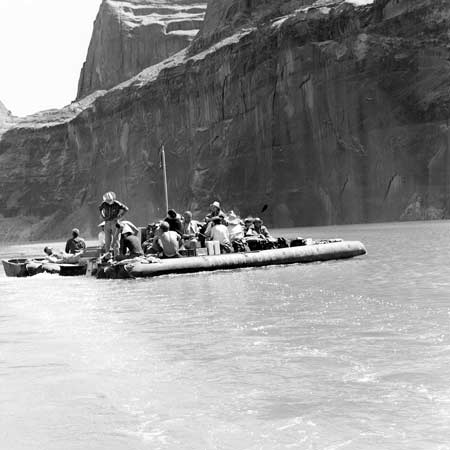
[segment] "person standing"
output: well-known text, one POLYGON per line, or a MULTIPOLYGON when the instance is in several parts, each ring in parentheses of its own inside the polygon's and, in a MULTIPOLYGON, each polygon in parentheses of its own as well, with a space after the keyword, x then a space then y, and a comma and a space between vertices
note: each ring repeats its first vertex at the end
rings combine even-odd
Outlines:
POLYGON ((86 249, 86 245, 85 240, 79 237, 80 232, 78 228, 74 228, 72 231, 72 236, 71 238, 67 240, 65 248, 65 253, 72 254, 77 254, 84 251, 86 249))
POLYGON ((119 228, 116 227, 117 222, 123 217, 128 210, 128 207, 124 204, 116 200, 116 193, 109 191, 103 195, 103 201, 99 208, 100 213, 105 222, 105 248, 106 252, 109 252, 112 245, 114 255, 117 256, 119 253, 119 242, 118 238, 119 234, 119 228))

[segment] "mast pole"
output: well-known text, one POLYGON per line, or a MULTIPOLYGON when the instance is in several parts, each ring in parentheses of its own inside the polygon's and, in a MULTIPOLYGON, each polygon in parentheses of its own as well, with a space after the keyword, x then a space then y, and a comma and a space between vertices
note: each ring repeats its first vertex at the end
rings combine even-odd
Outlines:
POLYGON ((164 145, 162 145, 161 148, 161 160, 163 173, 164 191, 165 201, 165 205, 166 209, 165 212, 166 214, 169 209, 168 195, 167 176, 166 167, 165 152, 164 145))

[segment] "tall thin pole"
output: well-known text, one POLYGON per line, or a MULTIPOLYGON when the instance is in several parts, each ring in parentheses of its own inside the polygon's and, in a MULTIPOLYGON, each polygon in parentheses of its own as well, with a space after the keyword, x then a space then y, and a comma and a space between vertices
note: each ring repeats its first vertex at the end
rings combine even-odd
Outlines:
POLYGON ((165 207, 166 207, 165 211, 166 213, 169 209, 168 194, 167 177, 166 168, 165 151, 164 146, 163 144, 161 147, 161 159, 163 174, 164 187, 165 203, 165 207))

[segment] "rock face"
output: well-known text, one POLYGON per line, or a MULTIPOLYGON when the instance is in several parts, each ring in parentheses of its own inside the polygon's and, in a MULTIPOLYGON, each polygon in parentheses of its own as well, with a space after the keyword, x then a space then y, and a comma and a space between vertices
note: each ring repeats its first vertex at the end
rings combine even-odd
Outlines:
POLYGON ((96 90, 108 89, 132 77, 145 68, 161 61, 188 46, 198 32, 203 21, 206 9, 206 1, 188 0, 104 0, 97 16, 86 60, 81 71, 79 82, 77 98, 81 98, 96 90))
MULTIPOLYGON (((33 238, 43 237, 50 227, 55 238, 75 226, 94 233, 98 219, 97 207, 105 190, 114 190, 130 208, 129 219, 140 225, 164 216, 162 176, 159 166, 159 146, 165 144, 171 206, 177 209, 191 209, 201 218, 212 200, 219 199, 225 208, 237 210, 242 214, 259 214, 265 204, 263 219, 271 226, 307 225, 450 217, 450 168, 450 62, 450 4, 445 0, 385 0, 361 7, 340 1, 313 6, 295 7, 273 21, 263 19, 227 30, 224 38, 208 48, 205 40, 199 41, 202 52, 182 51, 107 92, 99 92, 67 108, 21 119, 0 134, 0 212, 6 217, 26 217, 27 225, 33 222, 33 238)), ((254 9, 251 15, 258 17, 262 10, 254 9)))

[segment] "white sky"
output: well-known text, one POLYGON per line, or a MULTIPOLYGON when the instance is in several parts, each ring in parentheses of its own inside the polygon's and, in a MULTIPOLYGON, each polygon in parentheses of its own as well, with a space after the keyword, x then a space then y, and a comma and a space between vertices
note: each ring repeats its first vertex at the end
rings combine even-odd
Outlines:
POLYGON ((0 0, 0 101, 15 115, 25 115, 51 108, 59 108, 68 104, 75 99, 80 71, 86 56, 95 18, 102 0, 0 0))

